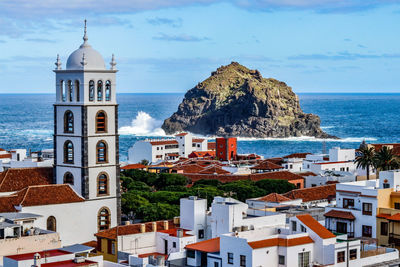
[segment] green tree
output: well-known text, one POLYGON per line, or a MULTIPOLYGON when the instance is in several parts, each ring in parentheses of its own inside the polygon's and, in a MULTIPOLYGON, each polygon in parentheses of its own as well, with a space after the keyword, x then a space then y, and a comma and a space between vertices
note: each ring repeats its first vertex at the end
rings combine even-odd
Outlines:
POLYGON ((140 195, 135 191, 130 191, 121 195, 121 208, 123 213, 128 214, 129 212, 133 212, 137 217, 137 214, 141 207, 150 204, 150 202, 145 198, 140 195))
POLYGON ((133 169, 135 170, 125 170, 124 172, 124 176, 132 178, 134 180, 143 182, 150 186, 153 186, 157 180, 158 179, 158 175, 155 173, 150 173, 146 171, 141 170, 137 170, 133 169))
POLYGON ((161 173, 160 175, 159 173, 158 179, 154 182, 154 186, 159 190, 163 189, 168 186, 185 186, 189 183, 189 179, 188 178, 184 176, 179 174, 161 173))
POLYGON ((254 184, 258 187, 264 190, 265 191, 265 195, 272 193, 276 193, 280 194, 285 193, 292 190, 296 188, 295 184, 290 183, 286 180, 276 180, 268 179, 265 179, 258 181, 254 184))
POLYGON ((139 213, 144 221, 151 221, 164 220, 171 219, 174 217, 179 216, 179 206, 177 205, 173 205, 162 203, 149 203, 151 204, 141 206, 139 209, 139 213))
POLYGON ((199 180, 195 182, 194 181, 193 187, 199 186, 208 185, 216 187, 220 186, 222 184, 219 180, 215 179, 203 179, 199 180))
POLYGON ((215 196, 222 196, 224 195, 224 191, 221 190, 216 187, 208 185, 198 185, 198 186, 190 188, 188 191, 188 195, 195 196, 197 196, 204 199, 207 199, 208 206, 209 204, 210 206, 215 196))
POLYGON ((393 150, 385 146, 383 146, 380 150, 375 153, 375 163, 376 169, 380 171, 391 170, 399 168, 399 162, 398 158, 393 152, 393 150))
POLYGON ((219 185, 219 189, 224 191, 226 195, 232 196, 233 197, 243 202, 247 199, 252 198, 263 196, 265 195, 265 190, 262 189, 256 186, 254 182, 249 180, 238 180, 240 181, 236 181, 224 184, 220 186, 219 185))
POLYGON ((367 146, 360 146, 359 153, 360 151, 361 155, 357 156, 355 160, 355 161, 357 168, 361 168, 366 169, 366 177, 368 181, 370 177, 370 167, 375 167, 376 159, 375 151, 373 147, 368 148, 367 146))

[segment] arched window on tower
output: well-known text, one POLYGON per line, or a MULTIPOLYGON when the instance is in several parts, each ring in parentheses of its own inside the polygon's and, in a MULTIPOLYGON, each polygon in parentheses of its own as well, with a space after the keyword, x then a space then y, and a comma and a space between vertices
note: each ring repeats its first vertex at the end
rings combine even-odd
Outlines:
POLYGON ((62 79, 60 82, 60 87, 61 99, 64 103, 66 100, 66 96, 64 82, 62 79))
POLYGON ((74 131, 74 120, 73 113, 69 110, 65 112, 64 117, 64 133, 73 133, 74 131))
POLYGON ((68 88, 68 101, 71 102, 73 101, 73 95, 72 82, 69 80, 67 84, 68 88))
POLYGON ((76 101, 79 102, 80 100, 80 84, 78 80, 75 80, 75 87, 76 101))
POLYGON ((107 153, 108 153, 107 149, 107 145, 105 141, 99 141, 97 144, 96 148, 97 150, 97 163, 106 163, 107 161, 107 153))
POLYGON ((66 141, 64 144, 64 163, 74 164, 74 150, 73 143, 70 141, 66 141))
POLYGON ((51 231, 56 232, 57 229, 56 224, 56 218, 53 216, 49 216, 47 219, 47 230, 51 231))
POLYGON ((74 185, 74 176, 71 174, 73 173, 67 172, 64 175, 63 179, 63 183, 66 184, 74 185))
POLYGON ((111 81, 109 80, 107 80, 105 84, 105 100, 107 101, 111 101, 111 81))
POLYGON ((103 133, 107 132, 107 116, 105 112, 106 111, 99 111, 96 115, 96 133, 103 133))
POLYGON ((102 101, 103 99, 103 83, 100 79, 97 83, 97 101, 102 101))
POLYGON ((98 190, 97 195, 99 196, 108 195, 109 190, 108 189, 108 175, 105 173, 101 173, 98 177, 98 190))
POLYGON ((98 229, 99 231, 106 230, 110 228, 110 212, 108 208, 104 207, 102 208, 101 208, 98 214, 98 229))
POLYGON ((89 83, 89 101, 94 101, 95 93, 95 82, 92 80, 90 80, 89 83))

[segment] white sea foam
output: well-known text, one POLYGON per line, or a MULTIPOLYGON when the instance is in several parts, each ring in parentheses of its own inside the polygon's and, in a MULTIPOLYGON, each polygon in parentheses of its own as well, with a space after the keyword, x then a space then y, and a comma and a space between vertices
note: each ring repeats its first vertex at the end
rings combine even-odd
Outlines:
POLYGON ((124 135, 148 136, 165 136, 165 132, 161 128, 162 122, 151 117, 148 113, 141 111, 139 111, 135 119, 133 119, 130 126, 124 126, 120 128, 119 129, 119 134, 124 135))
POLYGON ((329 129, 335 128, 335 126, 321 126, 320 128, 324 130, 329 129))
POLYGON ((38 129, 32 130, 34 129, 30 129, 28 130, 24 130, 20 133, 23 135, 28 135, 32 136, 33 134, 33 136, 38 135, 51 135, 53 134, 53 130, 38 129))

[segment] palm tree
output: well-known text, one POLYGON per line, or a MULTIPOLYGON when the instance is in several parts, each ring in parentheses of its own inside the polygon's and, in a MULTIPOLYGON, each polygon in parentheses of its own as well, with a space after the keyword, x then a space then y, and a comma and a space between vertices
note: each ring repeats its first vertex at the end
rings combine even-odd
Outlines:
POLYGON ((360 150, 361 155, 357 156, 355 161, 357 165, 357 168, 361 168, 366 169, 366 172, 367 180, 369 180, 370 172, 370 167, 373 166, 375 167, 376 159, 375 155, 375 151, 373 147, 368 148, 367 146, 360 146, 359 152, 360 150))
POLYGON ((376 169, 380 171, 383 171, 397 169, 400 167, 399 159, 398 156, 393 153, 393 150, 385 146, 383 146, 380 150, 375 153, 375 157, 376 169))

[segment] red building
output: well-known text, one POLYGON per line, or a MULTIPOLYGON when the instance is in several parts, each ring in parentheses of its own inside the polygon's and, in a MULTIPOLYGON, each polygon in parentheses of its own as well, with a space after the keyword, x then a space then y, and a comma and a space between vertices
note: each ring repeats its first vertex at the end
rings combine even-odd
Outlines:
POLYGON ((236 159, 237 153, 237 138, 216 138, 216 157, 221 160, 227 161, 228 160, 232 160, 236 159))

